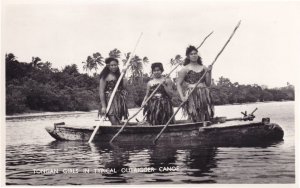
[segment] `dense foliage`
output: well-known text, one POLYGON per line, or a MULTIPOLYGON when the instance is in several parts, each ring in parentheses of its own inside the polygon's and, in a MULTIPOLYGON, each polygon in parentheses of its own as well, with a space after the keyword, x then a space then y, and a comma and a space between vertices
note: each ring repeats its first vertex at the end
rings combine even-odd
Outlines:
POLYGON ((237 82, 231 83, 228 78, 220 77, 216 84, 214 83, 211 88, 212 92, 212 96, 216 105, 229 104, 239 103, 256 102, 273 101, 294 100, 294 86, 289 84, 285 87, 269 89, 268 88, 264 88, 255 84, 253 85, 241 85, 237 82))
MULTIPOLYGON (((93 76, 86 74, 79 73, 78 68, 76 64, 68 65, 61 70, 56 69, 52 67, 50 62, 43 62, 37 57, 33 57, 31 62, 20 62, 16 59, 15 55, 10 53, 6 55, 6 113, 11 114, 36 111, 86 111, 98 109, 99 99, 98 89, 99 83, 98 74, 94 72, 93 76)), ((256 85, 241 85, 236 82, 232 84, 229 79, 221 77, 211 88, 214 101, 216 105, 239 103, 263 101, 271 101, 294 100, 294 87, 289 84, 285 87, 274 89, 269 89, 256 85)), ((135 56, 132 61, 133 67, 129 72, 129 74, 125 80, 125 84, 128 91, 127 103, 130 108, 140 106, 146 93, 146 84, 150 79, 149 75, 143 73, 143 63, 149 62, 147 57, 142 58, 135 56)), ((98 70, 97 65, 103 66, 103 58, 100 53, 96 53, 92 56, 88 56, 87 61, 82 63, 86 71, 98 70)), ((175 107, 181 102, 177 92, 175 82, 173 82, 173 91, 172 101, 175 107)), ((114 49, 108 55, 119 58, 120 56, 120 51, 114 49)), ((128 59, 128 52, 125 59, 128 59)))

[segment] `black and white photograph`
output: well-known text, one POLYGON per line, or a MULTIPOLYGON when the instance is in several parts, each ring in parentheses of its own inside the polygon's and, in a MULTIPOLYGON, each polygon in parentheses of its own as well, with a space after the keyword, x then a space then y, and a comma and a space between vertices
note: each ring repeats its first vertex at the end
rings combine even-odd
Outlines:
POLYGON ((177 185, 186 186, 198 184, 198 186, 213 185, 217 186, 238 184, 242 187, 254 185, 296 187, 297 155, 297 112, 296 94, 300 46, 300 1, 168 1, 144 0, 140 1, 72 0, 3 0, 2 4, 1 29, 2 80, 1 99, 2 116, 1 131, 1 165, 2 186, 10 186, 119 185, 177 185))

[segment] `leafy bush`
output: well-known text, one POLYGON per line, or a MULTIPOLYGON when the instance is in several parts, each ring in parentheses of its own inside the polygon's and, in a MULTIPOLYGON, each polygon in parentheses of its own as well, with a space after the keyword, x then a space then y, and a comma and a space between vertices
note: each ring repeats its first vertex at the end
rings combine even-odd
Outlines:
MULTIPOLYGON (((99 84, 99 79, 97 74, 90 76, 86 74, 79 74, 76 64, 68 65, 61 71, 51 68, 51 63, 47 62, 43 63, 40 58, 34 57, 30 63, 18 62, 13 54, 6 54, 6 114, 20 113, 28 111, 86 111, 98 109, 99 99, 99 94, 98 90, 99 84)), ((220 77, 216 84, 214 82, 211 87, 211 94, 215 105, 264 101, 269 101, 294 100, 295 96, 294 90, 294 86, 289 84, 285 87, 272 89, 263 89, 257 85, 241 85, 236 82, 232 83, 228 78, 220 77)), ((129 108, 140 107, 146 93, 146 85, 150 78, 147 74, 140 74, 141 70, 135 77, 131 76, 128 81, 126 78, 124 81, 127 92, 128 90, 127 103, 129 108)), ((173 83, 172 102, 173 106, 178 106, 181 102, 174 79, 173 83)))

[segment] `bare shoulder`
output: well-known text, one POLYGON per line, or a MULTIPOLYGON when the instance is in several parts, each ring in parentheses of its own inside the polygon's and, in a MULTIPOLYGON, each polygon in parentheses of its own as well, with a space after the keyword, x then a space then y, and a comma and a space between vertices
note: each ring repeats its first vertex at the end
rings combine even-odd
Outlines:
POLYGON ((203 65, 202 65, 204 70, 207 70, 207 66, 203 65))
POLYGON ((166 83, 172 83, 172 81, 170 77, 166 77, 166 83))
POLYGON ((105 81, 114 80, 115 80, 115 76, 113 76, 113 75, 109 73, 106 78, 105 81))
POLYGON ((147 86, 151 86, 151 85, 153 81, 152 79, 147 82, 147 86))
POLYGON ((107 78, 100 78, 100 83, 105 83, 107 78))
POLYGON ((187 67, 183 67, 178 73, 179 76, 185 76, 186 74, 189 70, 187 67))

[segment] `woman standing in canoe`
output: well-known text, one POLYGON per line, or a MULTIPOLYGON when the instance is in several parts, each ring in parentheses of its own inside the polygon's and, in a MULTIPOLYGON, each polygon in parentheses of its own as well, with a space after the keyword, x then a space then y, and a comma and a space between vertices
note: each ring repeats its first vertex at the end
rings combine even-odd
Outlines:
POLYGON ((102 71, 100 74, 100 83, 99 88, 100 102, 99 115, 103 116, 104 115, 106 114, 110 121, 113 125, 121 125, 120 121, 122 118, 127 119, 128 117, 128 109, 126 103, 125 98, 127 94, 123 87, 123 79, 121 82, 113 99, 112 104, 107 114, 106 113, 109 99, 110 98, 114 88, 120 75, 120 70, 118 66, 118 60, 114 58, 108 58, 105 60, 106 66, 102 71))
MULTIPOLYGON (((172 88, 172 81, 168 78, 166 78, 162 76, 162 72, 164 71, 162 63, 156 62, 158 63, 153 63, 151 66, 153 77, 153 79, 148 82, 147 85, 146 95, 144 99, 143 104, 144 104, 146 100, 156 88, 159 84, 161 84, 158 89, 148 102, 144 108, 144 113, 146 116, 146 121, 151 124, 154 125, 161 125, 166 124, 174 112, 173 111, 171 100, 171 95, 172 91, 171 86, 172 88)), ((175 122, 172 120, 171 124, 175 122)))
POLYGON ((207 121, 214 117, 214 108, 209 88, 211 84, 211 72, 212 66, 206 67, 202 64, 202 59, 198 54, 198 50, 193 46, 189 46, 186 50, 186 58, 184 63, 184 67, 179 72, 177 82, 177 87, 180 97, 182 101, 187 101, 183 107, 183 112, 188 115, 189 119, 195 122, 207 121), (205 71, 208 71, 204 77, 201 82, 194 91, 194 92, 190 94, 191 90, 195 87, 197 83, 203 75, 205 71), (187 89, 184 94, 182 86, 184 82, 187 84, 187 89))

